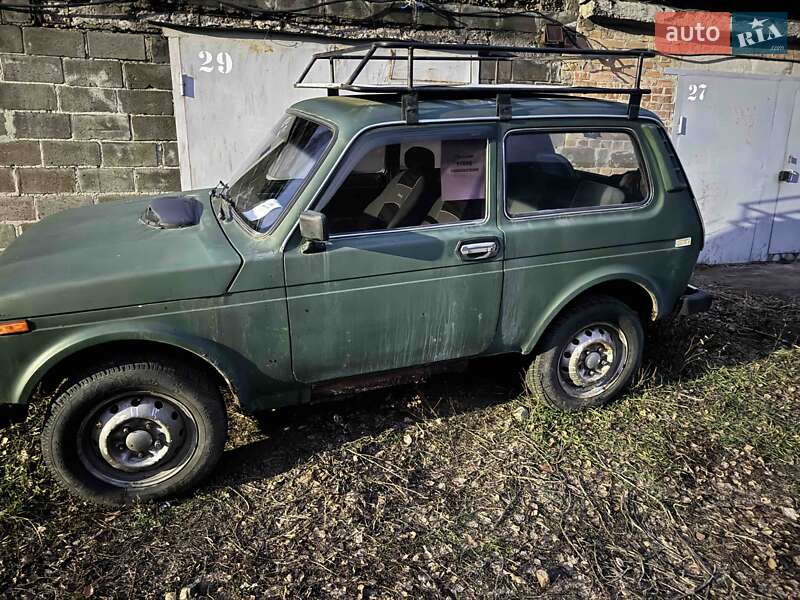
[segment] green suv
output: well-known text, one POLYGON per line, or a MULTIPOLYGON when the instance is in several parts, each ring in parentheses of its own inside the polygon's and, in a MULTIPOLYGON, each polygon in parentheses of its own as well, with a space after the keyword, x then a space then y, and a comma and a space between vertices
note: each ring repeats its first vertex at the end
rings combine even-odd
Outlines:
POLYGON ((235 398, 248 411, 271 409, 366 385, 389 384, 431 365, 502 353, 531 355, 526 384, 545 401, 567 411, 599 406, 618 396, 639 367, 644 342, 642 322, 708 309, 711 297, 687 285, 703 241, 702 224, 690 187, 659 119, 634 105, 490 84, 474 90, 416 89, 411 82, 399 92, 338 96, 342 84, 323 97, 298 102, 290 108, 240 174, 214 188, 70 210, 44 219, 0 254, 0 403, 24 407, 38 388, 53 394, 42 436, 43 455, 59 482, 86 499, 109 504, 169 496, 193 488, 213 468, 226 443, 226 398, 235 398))

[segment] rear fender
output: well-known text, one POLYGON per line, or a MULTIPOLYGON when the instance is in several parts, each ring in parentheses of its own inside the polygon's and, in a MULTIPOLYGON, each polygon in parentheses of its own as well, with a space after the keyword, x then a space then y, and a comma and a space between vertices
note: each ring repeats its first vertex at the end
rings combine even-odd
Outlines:
MULTIPOLYGON (((590 293, 593 288, 616 281, 634 283, 641 287, 649 296, 652 304, 651 319, 655 320, 661 317, 667 305, 667 301, 660 287, 655 280, 641 273, 627 271, 609 270, 589 273, 582 279, 560 294, 556 294, 543 312, 543 316, 535 325, 528 338, 523 341, 522 352, 528 354, 533 351, 542 336, 556 316, 568 305, 582 294, 590 293)), ((605 289, 603 293, 608 293, 605 289)))

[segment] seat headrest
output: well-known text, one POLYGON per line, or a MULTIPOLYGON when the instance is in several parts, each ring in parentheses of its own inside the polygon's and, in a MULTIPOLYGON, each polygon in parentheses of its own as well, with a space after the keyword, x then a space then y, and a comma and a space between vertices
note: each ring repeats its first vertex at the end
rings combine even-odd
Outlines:
POLYGON ((574 174, 574 169, 572 163, 565 157, 555 152, 537 153, 534 158, 534 163, 540 172, 548 175, 566 178, 571 178, 574 174))
POLYGON ((410 147, 405 153, 404 158, 407 169, 422 170, 430 170, 435 168, 435 158, 434 154, 430 149, 422 147, 410 147))
POLYGON ((621 188, 627 193, 631 195, 638 194, 645 195, 645 189, 643 185, 643 180, 639 170, 629 171, 622 175, 620 179, 619 186, 621 188))

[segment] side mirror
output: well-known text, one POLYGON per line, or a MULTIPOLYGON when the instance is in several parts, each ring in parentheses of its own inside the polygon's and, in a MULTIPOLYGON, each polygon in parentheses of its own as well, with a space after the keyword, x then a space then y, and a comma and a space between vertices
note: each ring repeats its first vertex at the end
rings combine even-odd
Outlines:
POLYGON ((322 213, 316 211, 306 210, 300 214, 299 221, 299 226, 301 235, 306 244, 303 253, 316 252, 324 249, 326 243, 329 239, 329 234, 326 216, 322 213))

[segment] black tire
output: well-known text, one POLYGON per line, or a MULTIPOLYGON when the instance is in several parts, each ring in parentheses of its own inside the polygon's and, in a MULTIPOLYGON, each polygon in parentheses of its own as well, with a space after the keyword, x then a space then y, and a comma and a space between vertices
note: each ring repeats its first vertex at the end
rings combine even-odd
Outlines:
POLYGON ((113 365, 91 369, 55 400, 42 432, 41 442, 44 459, 59 482, 70 491, 91 502, 108 505, 115 505, 174 496, 193 489, 212 471, 223 451, 227 434, 227 417, 220 390, 206 373, 177 362, 146 359, 124 358, 113 365), (150 438, 150 446, 140 448, 129 441, 134 434, 150 438), (149 468, 143 468, 143 460, 152 461, 151 453, 163 456, 149 468), (109 447, 121 462, 109 461, 109 447), (119 469, 124 469, 141 469, 136 473, 119 469), (106 441, 95 443, 95 437, 106 441))
POLYGON ((579 411, 604 405, 618 396, 628 384, 640 365, 644 341, 642 325, 638 314, 626 304, 610 296, 594 295, 581 300, 556 317, 547 330, 538 346, 538 353, 526 372, 525 382, 529 390, 555 408, 566 411, 579 411), (593 362, 599 360, 601 365, 597 371, 592 371, 581 358, 593 353, 601 358, 592 357, 593 362), (601 376, 605 365, 609 369, 601 376), (591 381, 593 377, 599 377, 595 383, 591 381), (605 362, 609 357, 613 357, 610 362, 605 362))

